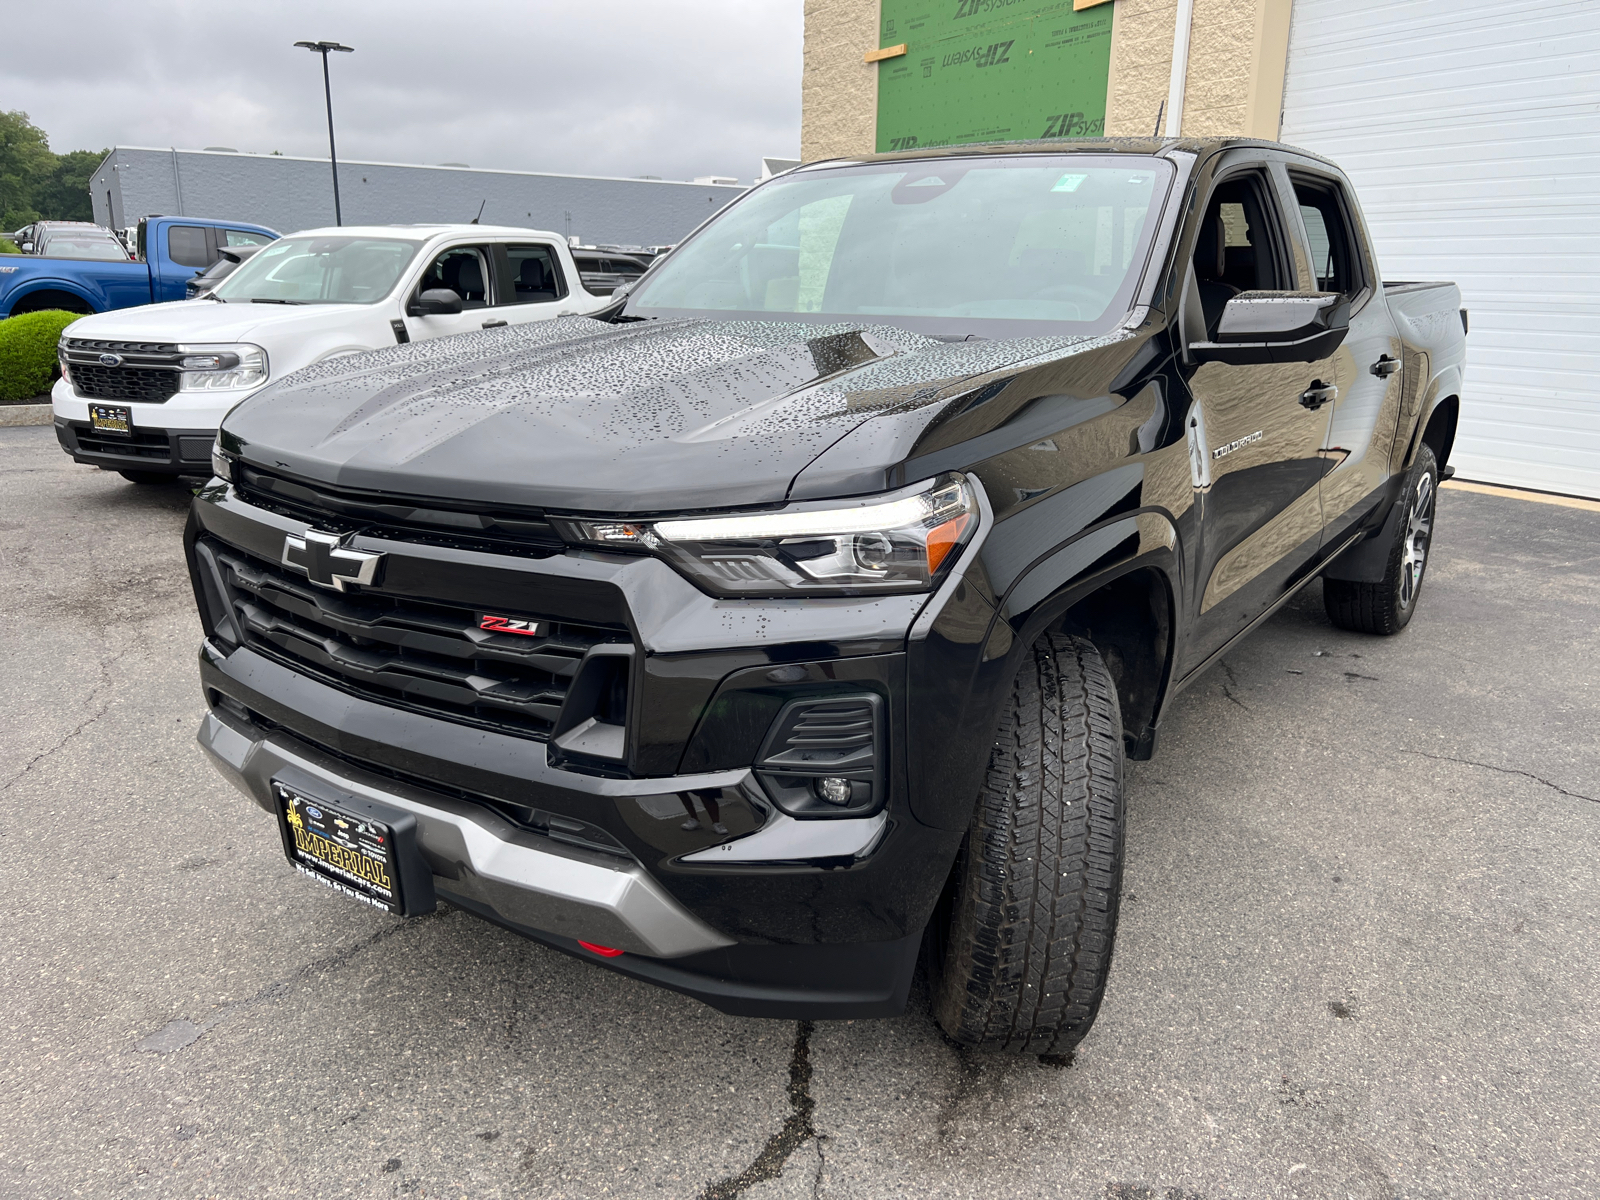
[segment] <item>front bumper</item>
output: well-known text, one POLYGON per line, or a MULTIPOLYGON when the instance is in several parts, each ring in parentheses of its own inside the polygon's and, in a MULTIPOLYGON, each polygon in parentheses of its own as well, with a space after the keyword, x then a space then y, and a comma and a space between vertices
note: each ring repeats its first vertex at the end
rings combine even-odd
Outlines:
POLYGON ((210 452, 215 436, 214 430, 196 429, 156 429, 135 425, 132 436, 98 433, 85 421, 70 421, 57 416, 54 424, 59 443, 75 462, 116 471, 141 471, 198 477, 210 476, 210 452))
MULTIPOLYGON (((692 995, 730 1013, 790 1018, 883 1016, 903 1007, 925 924, 949 875, 977 786, 948 768, 930 772, 928 747, 951 745, 961 724, 963 680, 977 658, 987 601, 957 579, 936 595, 843 601, 726 602, 707 597, 658 559, 584 553, 536 557, 482 553, 356 534, 351 548, 386 554, 382 578, 357 593, 572 621, 610 620, 631 637, 626 761, 610 773, 573 768, 547 739, 443 717, 306 670, 215 620, 219 552, 269 565, 307 523, 250 502, 215 480, 197 495, 187 541, 208 637, 199 656, 201 682, 209 708, 199 740, 223 772, 265 809, 274 772, 290 768, 413 814, 437 893, 458 907, 594 963, 692 995), (886 792, 879 808, 859 818, 795 819, 773 805, 751 767, 751 751, 788 697, 860 690, 880 696, 886 718, 886 792), (625 950, 619 958, 598 958, 579 941, 625 950), (940 633, 943 612, 959 614, 949 638, 940 633)), ((988 755, 985 736, 970 756, 981 768, 988 755)))
POLYGON ((220 421, 231 409, 258 389, 236 393, 177 392, 163 403, 88 400, 79 396, 65 379, 58 379, 51 392, 54 423, 60 445, 77 462, 110 470, 135 470, 201 477, 210 475, 209 455, 220 421), (130 409, 134 433, 132 437, 96 434, 90 425, 89 408, 92 403, 118 404, 130 409))
MULTIPOLYGON (((861 1018, 893 1015, 903 1010, 920 943, 917 933, 887 942, 782 945, 741 943, 692 914, 630 856, 598 852, 528 829, 489 806, 362 769, 280 729, 271 730, 219 705, 204 717, 197 740, 219 772, 266 812, 274 813, 270 782, 285 772, 412 813, 417 819, 417 844, 433 876, 435 895, 463 910, 597 965, 683 993, 735 1015, 797 1019, 861 1018), (621 950, 621 956, 599 956, 584 942, 621 950)), ((624 790, 645 807, 676 809, 677 796, 750 786, 748 770, 644 781, 584 780, 593 792, 624 790)), ((802 823, 781 818, 761 832, 779 837, 799 826, 800 841, 779 848, 778 852, 846 851, 863 837, 876 844, 888 823, 884 815, 860 822, 802 823)))

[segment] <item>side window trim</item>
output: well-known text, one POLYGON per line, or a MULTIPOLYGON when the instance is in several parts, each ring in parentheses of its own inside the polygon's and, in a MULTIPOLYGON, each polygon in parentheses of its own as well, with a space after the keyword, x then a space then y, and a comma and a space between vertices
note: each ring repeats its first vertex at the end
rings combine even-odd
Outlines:
POLYGON ((1345 182, 1329 173, 1297 164, 1286 167, 1286 179, 1294 200, 1295 230, 1305 248, 1308 264, 1310 260, 1310 239, 1299 210, 1299 198, 1294 189, 1297 182, 1302 181, 1309 186, 1324 189, 1330 194, 1339 215, 1346 246, 1353 287, 1350 296, 1352 314, 1360 309, 1373 294, 1375 278, 1373 262, 1363 229, 1359 228, 1345 182))
MULTIPOLYGON (((1199 211, 1203 219, 1220 187, 1248 174, 1255 175, 1260 186, 1259 191, 1265 209, 1264 216, 1269 228, 1265 231, 1272 250, 1276 274, 1280 281, 1299 279, 1291 248, 1291 228, 1282 212, 1283 202, 1273 179, 1272 164, 1266 159, 1241 159, 1230 163, 1212 177, 1206 189, 1205 200, 1199 211)), ((1191 245, 1188 259, 1192 263, 1195 247, 1191 245)))
MULTIPOLYGON (((1277 280, 1298 282, 1299 277, 1292 239, 1299 226, 1289 226, 1282 211, 1284 203, 1271 161, 1263 157, 1242 158, 1230 155, 1205 183, 1203 193, 1197 190, 1195 194, 1204 198, 1196 208, 1199 221, 1204 221, 1220 188, 1247 175, 1255 176, 1259 199, 1264 209, 1263 218, 1268 227, 1263 233, 1272 253, 1277 280)), ((1198 224, 1183 259, 1183 292, 1180 304, 1180 327, 1185 345, 1206 339, 1205 325, 1200 313, 1200 294, 1196 285, 1194 262, 1199 240, 1198 224)))
POLYGON ((424 264, 409 293, 404 306, 408 309, 420 297, 425 279, 437 263, 449 253, 468 248, 477 252, 485 275, 484 308, 494 307, 501 303, 498 296, 499 274, 495 269, 493 244, 471 241, 442 245, 431 256, 424 259, 424 264))
POLYGON ((516 238, 494 243, 494 256, 500 271, 498 276, 502 281, 498 286, 502 305, 518 305, 532 303, 553 303, 568 299, 571 293, 571 287, 558 251, 554 244, 534 238, 516 238), (542 248, 547 252, 556 292, 554 300, 520 300, 515 296, 518 272, 511 270, 510 249, 523 246, 532 246, 542 248))

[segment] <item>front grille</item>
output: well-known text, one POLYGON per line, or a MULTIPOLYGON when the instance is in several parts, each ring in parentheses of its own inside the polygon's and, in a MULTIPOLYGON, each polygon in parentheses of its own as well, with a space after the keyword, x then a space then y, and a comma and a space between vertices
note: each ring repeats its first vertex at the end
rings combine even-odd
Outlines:
POLYGON ((142 342, 110 341, 92 339, 68 338, 65 345, 69 352, 74 351, 146 355, 178 355, 178 344, 142 342))
POLYGON ((130 435, 110 434, 95 431, 89 424, 73 422, 79 450, 86 453, 102 454, 158 460, 164 462, 172 462, 172 455, 169 437, 166 431, 135 428, 130 435))
POLYGON ((240 463, 235 470, 235 484, 242 497, 259 507, 314 524, 317 528, 340 533, 365 532, 379 537, 542 558, 565 551, 565 544, 540 512, 455 503, 428 498, 408 498, 293 479, 240 463))
POLYGON ((163 403, 178 391, 178 374, 177 370, 126 366, 110 367, 72 362, 69 367, 72 385, 81 398, 130 402, 163 403))
POLYGON ((321 589, 284 568, 207 541, 219 564, 245 644, 260 653, 365 698, 477 726, 544 739, 557 718, 574 672, 586 651, 598 642, 629 642, 624 630, 565 622, 541 622, 540 636, 488 632, 479 628, 480 613, 459 606, 391 597, 369 591, 342 593, 321 589))
POLYGON ((74 389, 81 398, 130 402, 163 403, 178 391, 179 347, 174 343, 118 342, 89 339, 67 338, 64 342, 65 358, 74 389), (116 354, 125 360, 119 365, 105 365, 98 360, 101 354, 116 354))

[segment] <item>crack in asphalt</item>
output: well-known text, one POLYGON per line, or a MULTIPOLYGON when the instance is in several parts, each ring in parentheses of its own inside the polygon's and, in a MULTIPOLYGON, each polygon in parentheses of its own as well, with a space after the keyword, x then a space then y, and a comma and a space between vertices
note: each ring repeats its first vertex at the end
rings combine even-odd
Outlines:
POLYGON ((1219 664, 1227 679, 1222 685, 1222 692, 1226 698, 1247 712, 1254 711, 1234 694, 1229 685, 1237 686, 1237 679, 1231 666, 1224 660, 1219 664))
MULTIPOLYGON (((700 1200, 733 1200, 758 1183, 776 1179, 793 1153, 808 1141, 817 1141, 820 1156, 820 1141, 813 1124, 815 1102, 810 1093, 812 1070, 810 1059, 810 1041, 814 1027, 812 1021, 799 1021, 790 1066, 790 1077, 787 1091, 791 1110, 780 1128, 768 1141, 748 1167, 740 1173, 709 1184, 701 1194, 700 1200)), ((813 1187, 814 1197, 821 1185, 821 1167, 813 1187)))
MULTIPOLYGON (((35 755, 14 775, 0 786, 0 792, 7 791, 41 762, 54 755, 85 730, 107 714, 111 705, 109 697, 98 709, 70 730, 53 745, 35 755)), ((92 690, 85 702, 85 706, 92 705, 100 693, 112 685, 110 669, 135 648, 129 645, 109 659, 100 663, 98 667, 101 679, 92 690)))
POLYGON ((357 942, 304 965, 285 977, 267 984, 251 996, 224 1004, 199 1023, 176 1017, 161 1028, 140 1039, 135 1045, 136 1050, 158 1054, 174 1053, 191 1045, 224 1021, 238 1013, 265 1003, 270 1003, 288 995, 293 984, 346 962, 360 953, 395 935, 414 923, 435 919, 436 914, 428 914, 411 920, 399 921, 357 942))
POLYGON ((1413 750, 1405 750, 1404 753, 1435 760, 1477 767, 1501 773, 1519 776, 1533 780, 1566 796, 1600 804, 1600 798, 1571 791, 1532 772, 1448 756, 1413 750))

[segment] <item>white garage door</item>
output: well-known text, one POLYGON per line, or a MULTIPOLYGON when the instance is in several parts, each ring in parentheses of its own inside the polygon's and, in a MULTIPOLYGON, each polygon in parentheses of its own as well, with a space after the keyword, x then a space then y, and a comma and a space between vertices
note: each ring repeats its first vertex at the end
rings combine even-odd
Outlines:
POLYGON ((1326 155, 1344 167, 1355 182, 1385 277, 1397 280, 1450 279, 1459 282, 1471 319, 1465 395, 1453 462, 1462 478, 1600 497, 1600 2, 1589 0, 1294 0, 1281 139, 1326 155))

